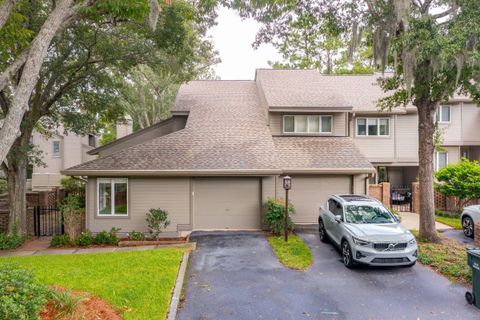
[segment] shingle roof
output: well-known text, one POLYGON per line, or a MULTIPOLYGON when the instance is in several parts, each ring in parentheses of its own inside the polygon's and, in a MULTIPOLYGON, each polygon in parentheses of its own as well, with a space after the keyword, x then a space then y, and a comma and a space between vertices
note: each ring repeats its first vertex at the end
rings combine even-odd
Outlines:
POLYGON ((317 170, 327 170, 347 169, 359 172, 370 172, 374 168, 355 146, 350 138, 328 137, 273 137, 268 127, 264 109, 260 104, 257 86, 254 81, 193 81, 180 88, 175 107, 176 111, 189 111, 188 120, 184 129, 125 149, 104 157, 67 169, 63 173, 68 175, 147 174, 194 174, 203 173, 212 174, 218 173, 247 174, 280 174, 283 168, 297 168, 317 170))
POLYGON ((260 84, 265 96, 268 107, 286 107, 327 108, 342 108, 351 109, 353 105, 351 101, 347 101, 343 96, 338 94, 333 85, 323 80, 321 74, 316 70, 295 70, 273 69, 258 69, 256 72, 256 79, 260 84))
POLYGON ((278 157, 278 162, 284 171, 308 169, 321 169, 325 170, 342 169, 373 169, 371 164, 355 145, 352 139, 348 137, 295 137, 277 136, 273 138, 278 157))
POLYGON ((251 81, 193 81, 181 89, 177 100, 190 101, 191 109, 185 129, 152 140, 120 151, 108 156, 70 168, 65 172, 103 170, 130 170, 134 171, 191 170, 278 170, 273 142, 264 113, 259 104, 255 83, 251 81))

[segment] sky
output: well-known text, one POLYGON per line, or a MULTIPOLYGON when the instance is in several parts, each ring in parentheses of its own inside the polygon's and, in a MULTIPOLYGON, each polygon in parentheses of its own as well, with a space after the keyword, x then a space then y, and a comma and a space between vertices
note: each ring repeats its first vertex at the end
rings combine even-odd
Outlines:
POLYGON ((274 61, 281 60, 281 56, 273 46, 265 44, 254 50, 252 46, 257 32, 260 26, 254 19, 243 20, 232 10, 221 7, 218 13, 217 25, 209 30, 208 34, 212 39, 222 61, 214 67, 216 74, 223 80, 251 80, 255 77, 255 68, 269 68, 268 61, 274 61))

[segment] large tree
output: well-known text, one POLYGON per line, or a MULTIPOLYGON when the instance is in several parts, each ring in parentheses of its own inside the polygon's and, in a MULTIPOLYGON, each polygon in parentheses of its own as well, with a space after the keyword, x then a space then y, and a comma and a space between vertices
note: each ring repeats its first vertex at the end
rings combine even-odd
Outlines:
MULTIPOLYGON (((25 187, 28 158, 35 160, 39 157, 32 149, 29 140, 34 129, 47 134, 58 129, 60 122, 65 129, 78 134, 97 133, 103 124, 121 117, 125 112, 119 101, 117 76, 128 77, 132 69, 140 64, 153 67, 157 70, 175 74, 175 81, 184 81, 194 77, 210 64, 214 54, 209 43, 202 40, 204 28, 192 4, 187 2, 178 1, 173 4, 164 7, 159 14, 159 19, 154 30, 143 22, 148 11, 148 7, 146 3, 143 11, 134 16, 104 15, 95 10, 85 13, 89 17, 72 22, 65 30, 54 37, 48 47, 48 55, 44 57, 31 95, 28 100, 28 109, 22 116, 18 134, 1 165, 8 178, 10 202, 10 231, 16 230, 23 234, 26 229, 25 187)), ((16 8, 15 15, 22 17, 16 30, 27 29, 34 35, 42 26, 45 13, 41 9, 48 1, 36 1, 37 9, 30 4, 23 6, 21 2, 16 8)), ((21 69, 14 74, 9 85, 0 90, 0 98, 1 114, 8 116, 15 106, 16 89, 15 82, 23 74, 21 69)), ((7 69, 11 66, 9 54, 15 56, 17 41, 11 41, 10 45, 0 49, 0 66, 4 65, 7 69)), ((8 38, 8 34, 0 31, 0 37, 8 38)))
POLYGON ((420 236, 431 241, 439 240, 435 228, 433 183, 434 179, 433 165, 435 122, 435 112, 441 103, 447 101, 456 93, 467 94, 476 101, 480 101, 479 83, 480 79, 480 1, 476 0, 365 0, 361 1, 349 0, 292 0, 280 1, 266 0, 256 1, 225 0, 229 5, 239 9, 242 15, 254 17, 264 25, 256 39, 269 42, 277 34, 282 33, 292 20, 300 14, 298 7, 309 6, 309 12, 314 14, 319 24, 329 14, 333 12, 342 25, 351 33, 351 50, 355 49, 359 30, 370 30, 375 64, 378 70, 392 69, 394 77, 384 78, 379 82, 383 89, 390 93, 389 97, 379 101, 379 108, 388 109, 412 103, 418 109, 420 208, 420 236))

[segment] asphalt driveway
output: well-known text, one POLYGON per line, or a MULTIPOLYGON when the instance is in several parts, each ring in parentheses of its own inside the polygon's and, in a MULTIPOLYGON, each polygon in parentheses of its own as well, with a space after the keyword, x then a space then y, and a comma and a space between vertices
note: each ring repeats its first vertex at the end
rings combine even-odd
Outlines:
POLYGON ((178 319, 422 319, 480 319, 480 310, 466 304, 464 297, 466 288, 460 285, 451 284, 447 279, 420 265, 410 268, 359 268, 355 270, 349 270, 344 267, 337 251, 330 246, 319 242, 316 232, 304 231, 300 233, 314 254, 315 263, 305 272, 287 269, 277 261, 262 233, 204 233, 194 234, 192 238, 197 242, 197 250, 192 253, 188 271, 185 294, 186 300, 179 314, 178 319))

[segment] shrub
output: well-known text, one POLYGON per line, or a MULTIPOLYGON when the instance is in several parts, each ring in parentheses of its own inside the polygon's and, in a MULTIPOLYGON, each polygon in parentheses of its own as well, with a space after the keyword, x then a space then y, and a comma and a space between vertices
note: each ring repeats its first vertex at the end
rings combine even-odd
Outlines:
POLYGON ((77 178, 71 177, 66 177, 61 179, 60 183, 67 194, 71 194, 79 196, 83 201, 82 202, 82 207, 84 207, 85 193, 85 182, 77 178))
POLYGON ((65 232, 72 239, 76 239, 78 235, 79 226, 84 212, 83 205, 84 207, 84 200, 80 195, 70 194, 64 199, 60 205, 60 210, 61 210, 64 222, 65 232))
POLYGON ((20 247, 23 243, 25 239, 25 237, 21 236, 16 232, 12 233, 13 234, 0 233, 0 250, 11 250, 20 247))
POLYGON ((80 303, 85 297, 73 294, 71 290, 50 290, 48 295, 49 301, 55 310, 56 311, 56 315, 55 319, 72 319, 80 303))
POLYGON ((117 236, 117 232, 121 229, 117 228, 113 228, 108 232, 104 230, 96 234, 95 239, 95 243, 101 245, 116 245, 119 241, 118 237, 117 236))
POLYGON ((84 247, 92 245, 94 241, 94 238, 92 234, 89 230, 86 231, 81 233, 75 240, 75 244, 78 246, 84 247))
POLYGON ((44 286, 35 281, 33 274, 29 271, 21 269, 20 268, 7 264, 0 266, 0 319, 15 319, 22 320, 39 319, 38 313, 43 309, 46 299, 47 290, 44 286))
MULTIPOLYGON (((276 235, 280 235, 284 231, 285 219, 285 201, 281 199, 276 199, 270 198, 265 205, 265 212, 266 212, 263 223, 266 228, 276 235)), ((291 215, 295 213, 293 205, 289 202, 288 209, 289 216, 288 219, 288 229, 290 232, 294 230, 294 224, 291 219, 291 215)))
POLYGON ((50 245, 53 247, 62 247, 67 246, 71 244, 70 237, 66 234, 62 234, 64 235, 55 235, 52 237, 50 245))
POLYGON ((168 212, 161 209, 155 209, 151 208, 147 214, 147 218, 146 219, 149 230, 150 235, 155 239, 158 239, 160 234, 163 231, 161 230, 167 228, 170 224, 170 220, 168 220, 168 212))
POLYGON ((460 213, 465 205, 471 200, 480 198, 480 167, 477 161, 470 161, 463 157, 462 160, 457 164, 453 164, 441 169, 435 173, 435 176, 438 181, 435 185, 435 187, 439 192, 448 196, 453 196, 457 198, 456 205, 457 213, 460 213))
POLYGON ((145 240, 145 236, 144 233, 135 231, 131 231, 128 235, 129 239, 135 241, 141 241, 145 240))

